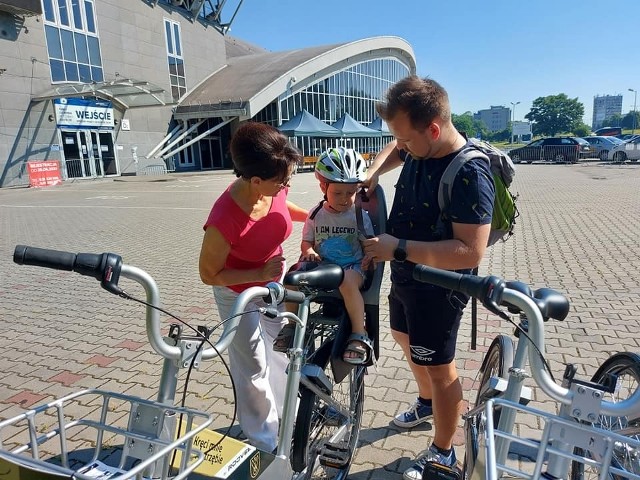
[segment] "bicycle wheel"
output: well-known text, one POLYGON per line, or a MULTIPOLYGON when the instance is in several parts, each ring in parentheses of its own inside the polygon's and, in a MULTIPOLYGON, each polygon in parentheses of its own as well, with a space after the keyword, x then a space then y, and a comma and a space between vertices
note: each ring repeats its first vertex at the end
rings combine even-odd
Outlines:
MULTIPOLYGON (((494 339, 483 359, 483 363, 480 370, 481 375, 475 403, 476 407, 496 396, 498 392, 493 387, 491 378, 508 378, 509 369, 513 365, 514 349, 514 342, 510 337, 503 335, 498 335, 494 339)), ((484 442, 483 438, 486 426, 486 415, 484 411, 465 419, 465 429, 466 445, 464 465, 464 478, 471 478, 474 474, 474 469, 478 463, 478 456, 481 455, 484 442)), ((500 411, 494 411, 494 426, 497 426, 500 411)), ((484 472, 479 473, 484 477, 484 472)), ((485 464, 482 459, 480 463, 485 464)))
MULTIPOLYGON (((640 355, 624 352, 613 355, 602 364, 592 378, 592 382, 602 383, 610 373, 618 376, 614 393, 604 393, 604 399, 611 402, 618 402, 626 399, 634 393, 640 386, 640 355)), ((640 418, 616 417, 601 415, 594 426, 620 434, 637 440, 640 439, 640 418)), ((640 471, 640 452, 626 443, 616 444, 611 465, 617 468, 639 475, 640 471)), ((571 480, 594 479, 599 478, 599 472, 597 468, 590 468, 579 462, 573 462, 571 470, 571 480)), ((576 454, 580 456, 593 457, 590 453, 576 448, 576 454)), ((609 478, 619 478, 614 475, 610 475, 609 478)))
POLYGON ((475 403, 476 407, 489 399, 495 397, 497 393, 492 385, 491 378, 501 378, 508 379, 509 371, 513 364, 514 352, 514 343, 512 339, 505 335, 498 335, 494 339, 485 355, 481 369, 481 375, 475 403))
MULTIPOLYGON (((292 467, 295 472, 302 472, 298 478, 307 480, 325 478, 346 479, 358 441, 362 419, 364 396, 364 376, 366 369, 362 366, 356 366, 342 382, 334 385, 329 403, 301 385, 300 400, 294 430, 291 457, 292 467), (341 414, 340 410, 349 411, 348 415, 341 414)), ((333 379, 330 364, 331 351, 333 340, 323 343, 314 353, 309 362, 321 367, 328 378, 333 379)))

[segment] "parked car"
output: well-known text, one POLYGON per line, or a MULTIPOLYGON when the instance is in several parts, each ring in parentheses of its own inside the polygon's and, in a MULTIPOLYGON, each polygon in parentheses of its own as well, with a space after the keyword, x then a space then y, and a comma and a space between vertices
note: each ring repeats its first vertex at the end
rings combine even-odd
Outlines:
POLYGON ((523 162, 530 163, 534 161, 548 161, 556 163, 575 163, 582 158, 590 158, 595 156, 595 151, 587 141, 581 138, 575 137, 550 137, 536 140, 524 146, 510 150, 509 155, 515 164, 523 162))
POLYGON ((627 160, 634 162, 638 161, 640 158, 640 136, 639 136, 631 140, 624 142, 612 149, 609 153, 609 159, 618 162, 623 162, 627 160))
POLYGON ((605 162, 608 158, 609 151, 613 149, 614 147, 623 143, 625 143, 617 137, 607 136, 589 136, 583 137, 595 150, 595 156, 601 160, 605 162))
POLYGON ((622 128, 620 127, 604 127, 595 131, 594 134, 597 136, 614 136, 622 134, 622 128))

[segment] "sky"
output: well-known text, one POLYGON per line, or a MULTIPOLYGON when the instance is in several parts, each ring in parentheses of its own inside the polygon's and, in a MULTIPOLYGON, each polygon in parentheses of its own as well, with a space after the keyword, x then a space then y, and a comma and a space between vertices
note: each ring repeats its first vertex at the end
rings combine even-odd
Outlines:
MULTIPOLYGON (((272 51, 280 51, 352 41, 375 36, 400 36, 411 44, 416 59, 418 75, 432 77, 448 91, 453 114, 462 114, 501 105, 510 108, 515 102, 514 119, 522 121, 536 98, 563 93, 580 101, 585 109, 584 122, 591 126, 594 95, 623 95, 622 115, 634 110, 634 94, 627 89, 640 90, 640 0, 597 1, 589 0, 446 0, 437 2, 432 0, 244 0, 231 26, 229 34, 272 51)), ((235 7, 230 1, 223 12, 229 16, 235 7)))

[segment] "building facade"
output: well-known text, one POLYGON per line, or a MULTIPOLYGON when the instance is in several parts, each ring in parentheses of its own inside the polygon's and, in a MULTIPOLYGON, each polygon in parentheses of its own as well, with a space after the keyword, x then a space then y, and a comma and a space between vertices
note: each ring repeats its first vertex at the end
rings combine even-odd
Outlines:
MULTIPOLYGON (((241 121, 255 120, 278 126, 304 109, 329 125, 348 113, 364 126, 375 122, 374 104, 392 83, 416 70, 415 59, 409 43, 397 37, 376 37, 348 43, 273 53, 226 35, 238 11, 222 11, 225 2, 195 0, 0 0, 0 102, 3 106, 0 122, 0 186, 29 185, 28 162, 57 161, 63 179, 140 174, 158 170, 180 171, 231 168, 227 142, 241 121)), ((309 156, 330 145, 345 144, 366 151, 377 151, 390 137, 387 131, 371 137, 343 137, 294 136, 291 140, 309 156)))
POLYGON ((622 115, 622 107, 623 95, 602 95, 594 97, 592 127, 593 130, 610 125, 605 125, 607 119, 614 115, 622 115))
POLYGON ((511 119, 511 109, 501 106, 491 106, 490 109, 479 110, 478 112, 473 115, 474 120, 477 120, 482 122, 490 132, 496 132, 506 130, 511 119))

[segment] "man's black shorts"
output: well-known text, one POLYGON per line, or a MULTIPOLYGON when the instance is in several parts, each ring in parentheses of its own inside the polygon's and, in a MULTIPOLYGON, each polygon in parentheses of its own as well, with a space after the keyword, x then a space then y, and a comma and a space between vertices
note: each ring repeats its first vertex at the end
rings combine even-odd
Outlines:
POLYGON ((390 324, 392 329, 408 334, 412 361, 419 365, 442 365, 450 363, 455 358, 455 353, 458 330, 463 311, 469 299, 467 295, 427 284, 414 282, 400 284, 392 283, 389 297, 390 324))

